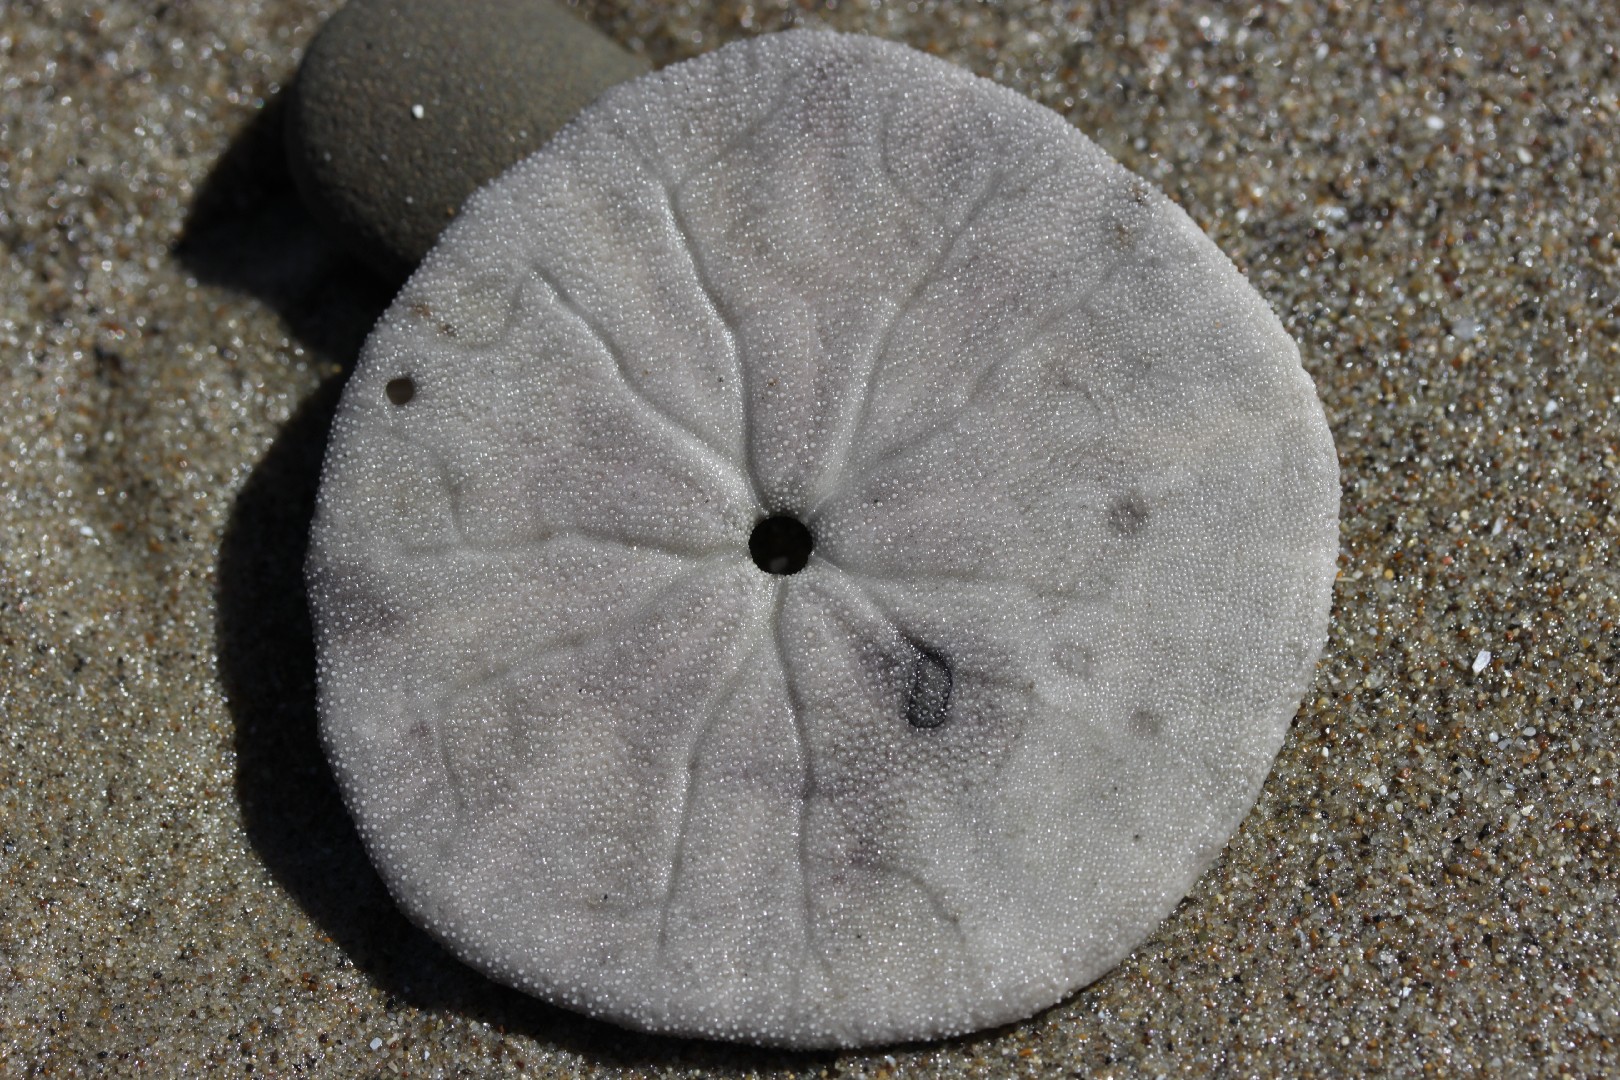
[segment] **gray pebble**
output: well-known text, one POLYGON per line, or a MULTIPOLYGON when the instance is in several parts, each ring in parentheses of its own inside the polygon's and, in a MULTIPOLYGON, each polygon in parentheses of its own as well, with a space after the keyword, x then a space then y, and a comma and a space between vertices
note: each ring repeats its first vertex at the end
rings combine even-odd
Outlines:
POLYGON ((583 107, 611 86, 646 72, 649 66, 553 0, 352 0, 328 22, 309 47, 291 95, 287 130, 288 160, 301 193, 313 214, 386 276, 403 277, 414 268, 471 192, 538 148, 583 107))

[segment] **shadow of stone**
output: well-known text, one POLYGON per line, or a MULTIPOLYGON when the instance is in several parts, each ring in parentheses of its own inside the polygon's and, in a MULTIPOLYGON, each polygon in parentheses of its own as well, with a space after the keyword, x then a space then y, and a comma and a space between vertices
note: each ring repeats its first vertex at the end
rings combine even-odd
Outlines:
POLYGON ((774 1051, 633 1033, 553 1006, 494 982, 461 963, 400 913, 371 865, 318 744, 315 650, 302 569, 330 424, 361 344, 396 289, 328 240, 300 205, 283 161, 278 106, 272 102, 233 143, 201 188, 173 254, 198 279, 246 293, 273 307, 304 346, 341 367, 304 400, 251 473, 234 503, 222 541, 216 577, 218 662, 225 697, 235 725, 236 785, 248 839, 272 875, 348 958, 388 995, 388 1008, 410 1007, 461 1014, 589 1057, 602 1067, 694 1066, 721 1076, 770 1069, 815 1069, 831 1061, 831 1055, 774 1051))
POLYGON ((234 139, 199 188, 171 254, 197 280, 251 295, 273 307, 299 341, 319 354, 350 365, 364 339, 403 281, 384 279, 340 246, 310 215, 300 201, 283 153, 284 97, 272 98, 234 139))

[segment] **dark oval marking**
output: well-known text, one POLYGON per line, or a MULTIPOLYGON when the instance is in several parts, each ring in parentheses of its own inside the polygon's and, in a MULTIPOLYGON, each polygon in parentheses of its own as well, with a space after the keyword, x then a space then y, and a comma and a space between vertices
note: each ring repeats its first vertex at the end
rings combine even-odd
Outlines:
POLYGON ((1115 500, 1111 505, 1109 511, 1109 526, 1116 535, 1123 537, 1134 537, 1142 531, 1150 516, 1149 509, 1144 498, 1138 493, 1133 493, 1115 500))
POLYGON ((386 396, 391 403, 397 406, 402 406, 408 403, 414 398, 416 390, 414 379, 409 376, 399 376, 388 381, 385 388, 386 396))
POLYGON ((1160 738, 1164 733, 1166 725, 1163 717, 1146 708, 1138 708, 1130 717, 1128 723, 1128 729, 1133 736, 1140 738, 1160 738))
POLYGON ((947 718, 954 681, 951 665, 942 655, 926 647, 914 646, 917 655, 912 667, 912 678, 906 704, 906 715, 909 724, 914 727, 928 729, 939 727, 947 718))

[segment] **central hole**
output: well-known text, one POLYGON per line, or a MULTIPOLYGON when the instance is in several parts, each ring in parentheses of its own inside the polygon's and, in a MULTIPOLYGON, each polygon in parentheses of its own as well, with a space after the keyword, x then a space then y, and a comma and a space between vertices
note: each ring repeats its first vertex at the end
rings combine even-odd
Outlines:
POLYGON ((767 573, 779 575, 793 575, 805 567, 813 547, 813 539, 809 528, 794 517, 783 515, 775 515, 761 520, 752 531, 749 541, 749 551, 756 566, 767 573))

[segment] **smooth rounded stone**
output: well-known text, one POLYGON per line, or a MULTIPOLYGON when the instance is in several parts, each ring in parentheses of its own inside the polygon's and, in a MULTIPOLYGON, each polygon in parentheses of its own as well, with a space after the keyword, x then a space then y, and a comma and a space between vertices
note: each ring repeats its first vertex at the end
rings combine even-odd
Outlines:
POLYGON ((1333 441, 1296 348, 1266 304, 1181 210, 1047 109, 937 59, 874 39, 794 31, 735 44, 610 91, 544 149, 477 194, 378 324, 344 393, 325 467, 307 571, 319 644, 321 728, 329 757, 370 854, 406 912, 484 973, 553 1001, 644 1030, 805 1047, 931 1038, 1022 1018, 1099 977, 1151 932, 1210 864, 1256 798, 1324 643, 1337 550, 1338 473, 1333 441))
POLYGON ((292 89, 287 130, 288 159, 301 194, 315 215, 384 275, 403 279, 418 263, 472 192, 541 146, 605 89, 646 72, 649 66, 553 0, 350 0, 323 28, 311 44, 292 89))

